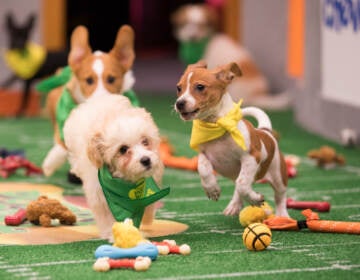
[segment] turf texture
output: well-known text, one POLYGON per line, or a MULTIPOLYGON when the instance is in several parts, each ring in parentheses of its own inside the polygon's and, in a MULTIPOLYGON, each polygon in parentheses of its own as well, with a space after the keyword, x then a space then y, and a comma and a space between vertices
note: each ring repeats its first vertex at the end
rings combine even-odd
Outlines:
MULTIPOLYGON (((360 279, 360 235, 321 233, 305 230, 293 232, 272 231, 272 243, 266 250, 259 252, 248 251, 242 243, 243 229, 239 223, 238 217, 224 217, 222 211, 230 200, 233 190, 233 183, 225 178, 219 178, 222 193, 219 202, 209 201, 203 192, 198 175, 194 172, 166 168, 163 183, 171 188, 171 193, 163 199, 164 205, 158 212, 157 218, 168 219, 188 224, 189 228, 186 232, 165 238, 176 240, 178 244, 188 243, 193 251, 189 256, 174 255, 158 257, 147 272, 136 272, 129 270, 112 270, 106 273, 93 272, 94 250, 100 245, 107 243, 103 240, 94 240, 57 245, 17 246, 8 246, 0 245, 0 279, 227 279, 318 279, 360 279)), ((327 201, 331 202, 331 210, 327 213, 319 213, 321 220, 331 220, 360 222, 360 149, 346 149, 333 142, 307 132, 297 124, 291 111, 269 113, 274 127, 280 134, 280 148, 286 154, 295 154, 301 158, 297 177, 289 180, 288 196, 296 200, 327 201), (347 161, 345 166, 330 170, 319 169, 306 156, 307 151, 323 145, 330 145, 345 156, 347 161)), ((52 128, 49 120, 45 118, 0 119, 0 146, 10 149, 24 149, 28 159, 39 166, 52 144, 52 128)), ((167 137, 175 148, 177 154, 190 157, 196 154, 188 147, 191 124, 180 120, 172 108, 175 96, 157 96, 150 93, 138 94, 143 105, 151 112, 160 129, 162 135, 167 137)), ((68 164, 50 178, 38 177, 26 177, 21 171, 5 180, 57 185, 65 189, 65 194, 82 195, 81 187, 67 182, 66 178, 68 164)), ((254 189, 264 194, 266 200, 273 206, 273 193, 268 184, 255 184, 254 189)), ((304 219, 299 210, 289 209, 292 218, 299 220, 304 219)), ((164 238, 154 238, 158 241, 164 238)))

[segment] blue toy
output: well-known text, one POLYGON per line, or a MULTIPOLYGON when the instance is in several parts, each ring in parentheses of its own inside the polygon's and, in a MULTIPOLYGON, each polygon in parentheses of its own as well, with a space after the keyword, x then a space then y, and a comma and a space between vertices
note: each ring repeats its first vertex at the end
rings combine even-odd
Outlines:
POLYGON ((149 243, 144 243, 131 248, 120 248, 109 245, 102 245, 97 248, 95 252, 95 257, 97 258, 104 257, 108 257, 112 259, 129 258, 135 258, 139 256, 148 257, 152 260, 156 259, 158 255, 158 250, 156 245, 149 243))

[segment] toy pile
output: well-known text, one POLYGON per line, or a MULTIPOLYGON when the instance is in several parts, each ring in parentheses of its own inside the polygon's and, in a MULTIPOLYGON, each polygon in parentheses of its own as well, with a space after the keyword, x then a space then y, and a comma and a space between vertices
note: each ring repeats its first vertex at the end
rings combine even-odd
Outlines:
POLYGON ((97 248, 95 252, 95 256, 96 260, 93 266, 94 271, 105 272, 111 269, 120 268, 132 269, 136 271, 145 271, 149 269, 153 261, 157 259, 158 255, 178 254, 185 255, 189 255, 191 251, 190 247, 186 244, 178 246, 174 240, 164 240, 161 242, 152 242, 144 238, 139 230, 133 225, 133 221, 130 219, 125 219, 124 222, 115 222, 112 229, 113 233, 114 241, 113 245, 102 245, 97 248))

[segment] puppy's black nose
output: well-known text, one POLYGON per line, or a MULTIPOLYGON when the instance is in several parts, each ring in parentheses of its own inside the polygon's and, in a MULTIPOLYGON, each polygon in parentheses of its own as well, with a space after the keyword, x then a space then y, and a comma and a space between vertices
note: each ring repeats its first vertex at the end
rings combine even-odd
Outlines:
POLYGON ((185 107, 186 101, 184 100, 180 100, 176 102, 176 108, 180 111, 184 109, 185 107))
POLYGON ((140 159, 140 163, 145 167, 150 167, 151 165, 151 161, 149 157, 145 156, 140 159))

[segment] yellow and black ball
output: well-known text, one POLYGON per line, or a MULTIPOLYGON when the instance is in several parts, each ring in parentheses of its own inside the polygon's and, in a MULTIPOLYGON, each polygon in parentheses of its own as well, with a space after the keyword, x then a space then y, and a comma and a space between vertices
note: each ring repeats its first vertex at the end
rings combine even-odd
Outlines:
POLYGON ((262 223, 252 223, 246 227, 242 236, 244 245, 250 250, 253 251, 260 251, 265 249, 270 245, 272 236, 271 230, 264 224, 262 223))

